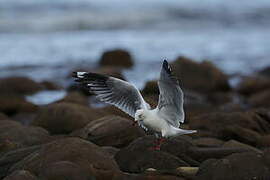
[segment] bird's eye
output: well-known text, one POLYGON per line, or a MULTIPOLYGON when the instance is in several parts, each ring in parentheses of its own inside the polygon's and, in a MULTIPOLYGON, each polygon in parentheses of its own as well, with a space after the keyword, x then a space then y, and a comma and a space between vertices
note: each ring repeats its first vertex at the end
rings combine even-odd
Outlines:
POLYGON ((141 119, 142 118, 142 114, 141 113, 138 117, 141 119))

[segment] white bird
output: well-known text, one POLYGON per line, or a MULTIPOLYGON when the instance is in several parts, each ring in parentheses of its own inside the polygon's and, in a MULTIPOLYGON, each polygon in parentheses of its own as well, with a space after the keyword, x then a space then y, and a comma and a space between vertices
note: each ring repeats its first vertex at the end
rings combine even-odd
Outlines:
POLYGON ((180 87, 177 79, 172 75, 172 71, 167 61, 164 59, 158 83, 160 93, 158 105, 155 109, 151 109, 150 105, 146 103, 138 89, 132 84, 117 78, 88 72, 75 72, 73 77, 77 78, 76 81, 80 82, 89 89, 90 92, 94 93, 99 100, 113 105, 130 115, 140 127, 147 131, 149 130, 153 131, 158 138, 158 143, 155 149, 160 149, 161 144, 166 138, 186 134, 196 133, 196 130, 185 130, 179 128, 180 123, 184 123, 185 116, 183 106, 184 101, 183 99, 184 95, 180 87))

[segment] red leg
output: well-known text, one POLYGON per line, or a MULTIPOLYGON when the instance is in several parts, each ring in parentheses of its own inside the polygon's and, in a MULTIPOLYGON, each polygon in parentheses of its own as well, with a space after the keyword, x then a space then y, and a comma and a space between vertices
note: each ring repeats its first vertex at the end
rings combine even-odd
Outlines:
POLYGON ((160 150, 160 148, 162 144, 165 140, 165 138, 161 137, 162 138, 158 138, 156 142, 156 144, 153 148, 153 150, 160 150))

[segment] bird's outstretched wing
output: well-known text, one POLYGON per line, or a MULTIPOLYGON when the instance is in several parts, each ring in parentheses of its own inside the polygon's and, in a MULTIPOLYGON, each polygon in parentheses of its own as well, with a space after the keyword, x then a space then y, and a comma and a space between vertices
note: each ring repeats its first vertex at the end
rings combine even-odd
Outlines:
POLYGON ((133 117, 135 117, 135 112, 139 109, 150 109, 150 106, 144 100, 138 89, 133 85, 125 81, 112 77, 94 73, 86 72, 74 72, 73 76, 77 79, 76 80, 86 87, 89 88, 89 91, 95 94, 98 99, 102 101, 113 105, 117 107, 128 114, 133 117))
POLYGON ((161 71, 160 76, 158 83, 160 93, 159 98, 159 102, 157 107, 159 111, 158 110, 159 115, 169 123, 175 127, 179 127, 180 123, 184 122, 183 97, 184 96, 179 84, 178 80, 172 75, 172 71, 167 61, 165 60, 164 60, 161 71))

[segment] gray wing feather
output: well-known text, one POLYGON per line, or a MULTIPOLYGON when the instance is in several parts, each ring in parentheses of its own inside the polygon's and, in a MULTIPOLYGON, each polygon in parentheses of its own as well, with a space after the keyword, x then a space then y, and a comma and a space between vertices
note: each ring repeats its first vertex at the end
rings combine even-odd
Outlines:
POLYGON ((82 72, 75 72, 74 75, 75 78, 84 85, 88 87, 90 92, 94 93, 98 99, 102 101, 113 105, 130 115, 130 116, 135 117, 135 112, 139 109, 150 109, 150 106, 144 100, 138 89, 136 87, 129 83, 120 79, 107 76, 94 73, 82 72))
POLYGON ((178 80, 171 74, 171 69, 169 66, 168 61, 164 60, 158 83, 160 93, 159 97, 158 110, 159 115, 169 123, 175 127, 179 127, 181 121, 182 124, 184 121, 185 116, 183 108, 183 101, 184 103, 183 96, 184 96, 179 84, 178 80))

